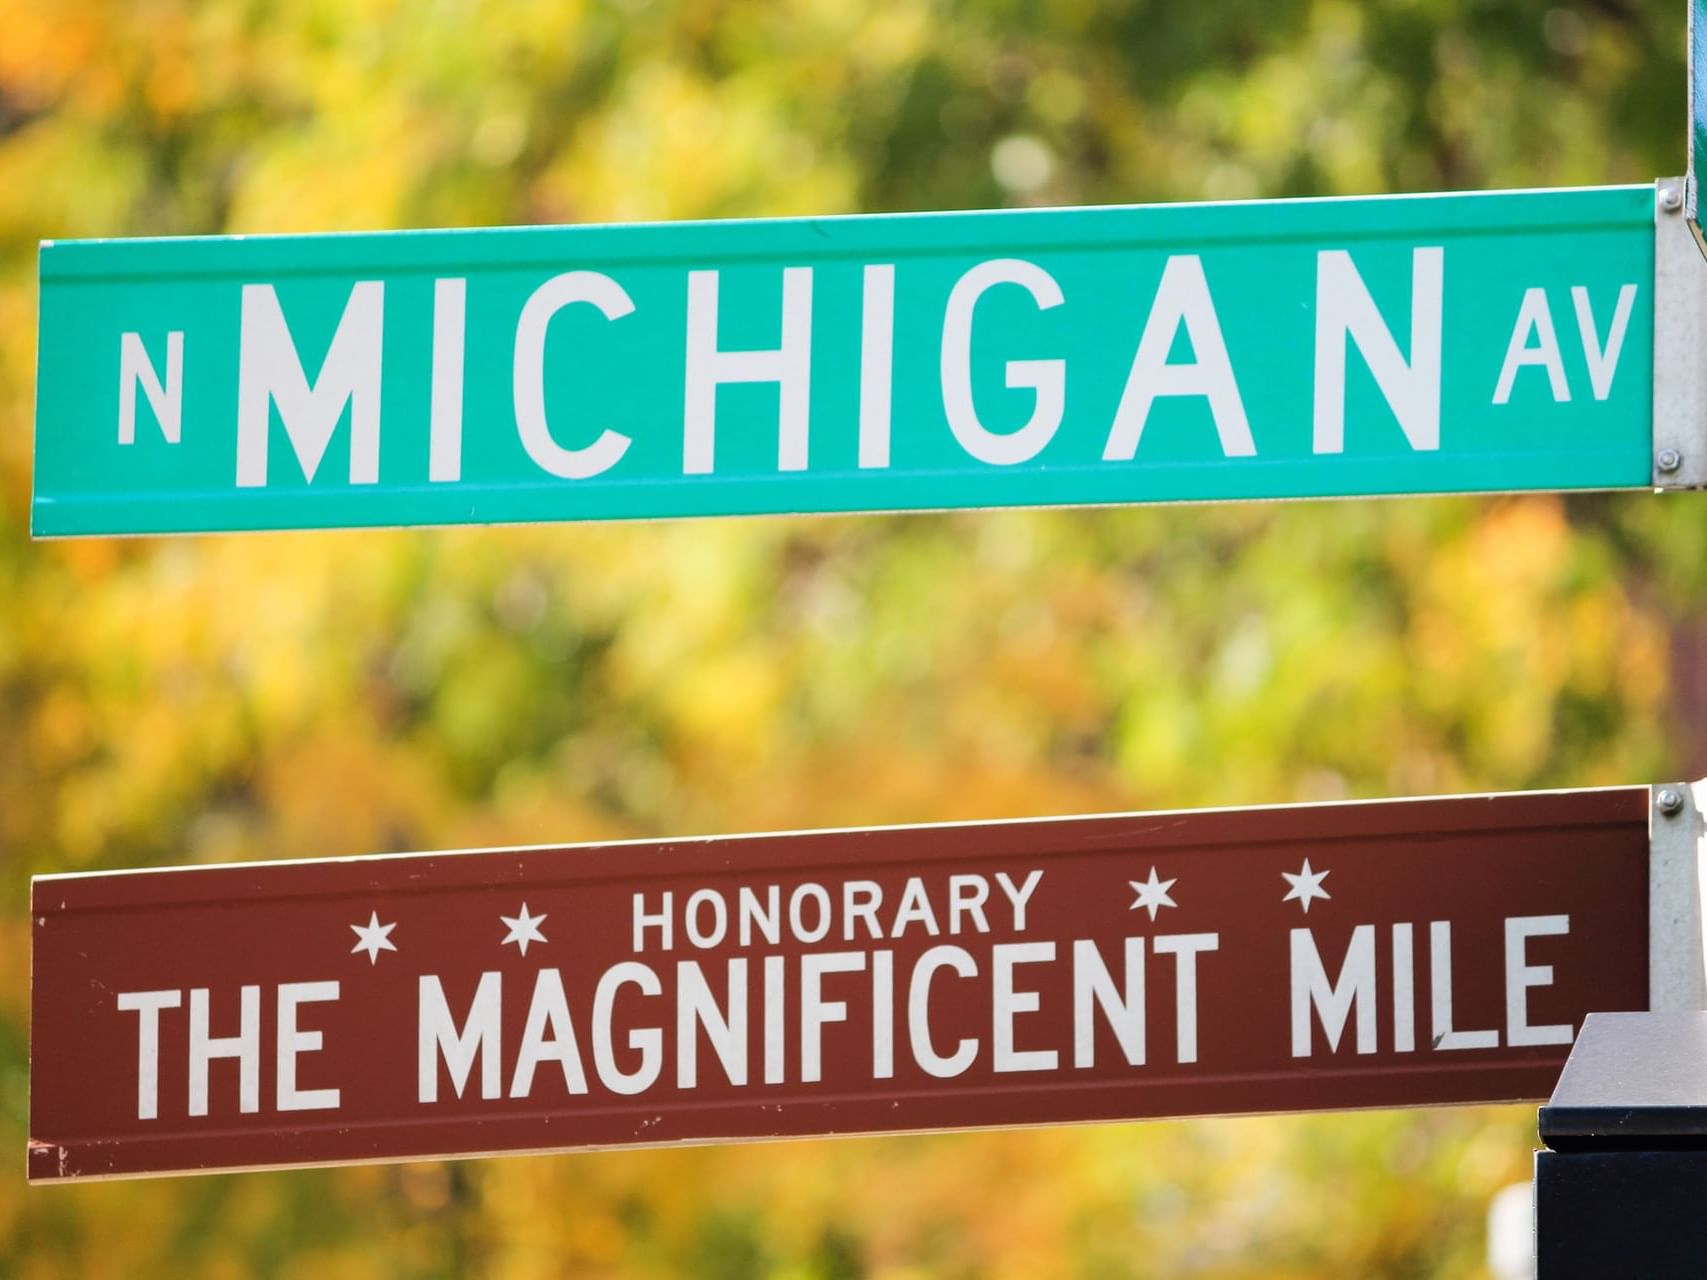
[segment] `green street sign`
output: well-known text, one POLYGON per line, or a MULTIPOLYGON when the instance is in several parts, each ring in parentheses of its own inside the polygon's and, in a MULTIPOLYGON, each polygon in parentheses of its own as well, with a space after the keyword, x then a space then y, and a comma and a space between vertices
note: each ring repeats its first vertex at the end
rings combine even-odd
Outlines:
POLYGON ((1707 249, 1707 241, 1703 241, 1698 190, 1700 175, 1707 172, 1707 0, 1690 0, 1687 28, 1689 49, 1688 88, 1690 122, 1688 170, 1685 196, 1687 216, 1699 242, 1707 249))
POLYGON ((34 533, 73 535, 1638 487, 1652 482, 1655 247, 1654 189, 1623 187, 1557 191, 652 225, 52 243, 42 247, 34 533))

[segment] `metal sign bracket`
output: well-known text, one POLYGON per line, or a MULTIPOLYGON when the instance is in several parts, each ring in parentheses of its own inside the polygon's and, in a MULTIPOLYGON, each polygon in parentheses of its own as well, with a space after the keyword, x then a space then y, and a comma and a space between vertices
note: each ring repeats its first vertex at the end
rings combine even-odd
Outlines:
POLYGON ((1702 816, 1707 804, 1707 780, 1693 783, 1667 783, 1651 787, 1649 883, 1649 1008, 1656 1012, 1707 1009, 1707 956, 1704 952, 1702 875, 1707 847, 1707 825, 1702 816))
POLYGON ((1685 216, 1685 179, 1669 178, 1656 182, 1654 298, 1653 437, 1653 487, 1658 490, 1707 489, 1707 263, 1685 216))

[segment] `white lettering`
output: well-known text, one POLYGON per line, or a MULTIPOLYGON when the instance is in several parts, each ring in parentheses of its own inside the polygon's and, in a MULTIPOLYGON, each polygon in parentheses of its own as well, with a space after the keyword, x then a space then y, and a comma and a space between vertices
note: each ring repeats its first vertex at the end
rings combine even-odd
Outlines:
POLYGON ((1019 1051, 1014 1048, 1014 1021, 1017 1014, 1035 1012, 1040 1008, 1040 995, 1035 991, 1016 991, 1014 984, 1014 968, 1019 965, 1054 961, 1055 945, 1052 941, 1013 944, 997 944, 992 949, 994 1018, 992 1044, 993 1069, 998 1072, 1054 1070, 1058 1063, 1058 1054, 1054 1049, 1019 1051))
POLYGON ((882 928, 877 919, 877 912, 883 897, 881 886, 870 880, 845 881, 843 888, 843 941, 854 941, 856 932, 856 922, 863 921, 868 935, 872 940, 883 937, 882 928))
POLYGON ((808 883, 799 886, 791 893, 789 904, 789 923, 794 936, 802 942, 815 943, 823 939, 828 933, 831 923, 831 907, 828 893, 820 884, 808 883), (810 930, 805 926, 803 915, 803 903, 808 900, 815 902, 817 911, 817 921, 810 930))
POLYGON ((916 922, 922 924, 928 936, 937 936, 940 930, 922 880, 915 876, 908 879, 899 905, 892 923, 891 937, 902 937, 910 925, 916 922))
POLYGON ((989 884, 982 875, 956 875, 949 877, 950 907, 950 933, 958 934, 962 930, 961 918, 963 914, 969 916, 979 932, 990 932, 990 927, 983 907, 989 896, 989 884))
POLYGON ((209 1035, 209 989, 191 988, 189 1006, 189 1054, 188 1115, 203 1116, 208 1115, 209 1065, 214 1059, 237 1058, 239 1063, 239 1110, 250 1114, 259 1110, 260 1035, 260 986, 245 985, 240 988, 240 1028, 237 1036, 216 1038, 209 1035))
POLYGON ((1392 926, 1394 1051, 1399 1052, 1413 1052, 1415 1048, 1413 931, 1410 923, 1397 923, 1392 926))
POLYGON ((1550 1024, 1531 1026, 1528 1021, 1527 989, 1537 986, 1552 985, 1554 968, 1550 965, 1531 965, 1527 963, 1526 947, 1529 937, 1559 935, 1569 933, 1569 916, 1562 914, 1508 918, 1505 922, 1505 985, 1507 1041, 1511 1046, 1566 1045, 1571 1043, 1573 1032, 1571 1024, 1550 1024))
POLYGON ((727 962, 727 1016, 719 1009, 699 964, 690 960, 677 963, 677 1085, 683 1089, 697 1086, 697 1033, 702 1028, 731 1085, 740 1086, 747 1084, 747 960, 736 958, 727 962))
POLYGON ((721 894, 709 889, 701 889, 693 893, 687 901, 685 913, 685 931, 689 940, 696 948, 705 949, 717 946, 727 933, 727 909, 721 894), (700 928, 701 907, 711 907, 712 926, 709 930, 700 928))
POLYGON ((306 480, 311 483, 347 404, 350 409, 350 484, 370 484, 378 482, 384 286, 380 281, 360 281, 354 285, 313 387, 309 384, 272 284, 245 285, 242 290, 239 365, 236 484, 240 487, 264 487, 268 481, 268 433, 274 403, 306 480))
POLYGON ((612 1020, 617 993, 625 984, 637 987, 644 996, 658 996, 662 988, 656 973, 649 966, 629 960, 614 965, 602 975, 596 987, 593 1014, 593 1041, 595 1068, 602 1083, 614 1093, 625 1095, 637 1094, 652 1085, 660 1075, 662 1055, 662 1032, 656 1028, 634 1029, 628 1033, 628 1047, 640 1053, 640 1064, 632 1071, 624 1072, 617 1063, 614 1050, 612 1020))
POLYGON ((1430 927, 1431 982, 1433 1047, 1439 1050, 1456 1050, 1494 1048, 1500 1043, 1497 1030, 1453 1031, 1453 992, 1450 921, 1434 921, 1430 927))
POLYGON ((545 404, 544 359, 550 320, 564 307, 580 302, 595 306, 608 320, 618 320, 636 309, 625 290, 608 276, 592 271, 570 271, 551 278, 534 291, 525 304, 518 321, 514 352, 512 385, 514 409, 520 438, 530 458, 545 472, 564 479, 587 479, 609 470, 624 456, 631 442, 629 437, 606 428, 591 445, 578 449, 562 448, 551 435, 545 404))
POLYGON ((1570 393, 1545 290, 1535 286, 1525 292, 1493 396, 1493 404, 1508 404, 1517 374, 1522 367, 1539 366, 1546 370, 1553 400, 1557 403, 1570 401, 1570 393), (1531 333, 1536 335, 1537 345, 1528 345, 1531 333))
POLYGON ((743 886, 739 891, 740 942, 743 947, 751 945, 754 925, 769 944, 778 945, 781 935, 781 912, 778 885, 769 885, 766 891, 766 901, 762 908, 756 895, 750 888, 743 886))
POLYGON ((1141 1066, 1145 1063, 1146 1007, 1144 985, 1144 939, 1130 936, 1124 940, 1125 966, 1124 996, 1115 985, 1094 941, 1081 939, 1074 942, 1074 1067, 1087 1068, 1095 1066, 1094 1009, 1099 1006, 1119 1045, 1128 1065, 1141 1066))
POLYGON ((337 1001, 341 992, 337 980, 280 984, 278 988, 276 1067, 277 1110, 284 1111, 334 1109, 340 1105, 340 1090, 336 1088, 302 1090, 297 1087, 297 1059, 300 1054, 320 1051, 324 1034, 318 1030, 301 1030, 297 1024, 297 1012, 300 1004, 337 1001))
POLYGON ((461 1098, 477 1054, 482 1058, 482 1098, 490 1099, 502 1097, 500 1050, 501 1024, 501 974, 492 970, 481 975, 463 1027, 458 1028, 450 1011, 438 975, 422 975, 419 980, 418 1039, 418 1101, 425 1103, 438 1101, 438 1064, 441 1054, 457 1097, 461 1098))
POLYGON ((684 421, 684 474, 708 474, 714 471, 716 392, 721 383, 775 382, 779 384, 779 471, 805 470, 808 456, 813 269, 794 266, 783 270, 781 345, 772 350, 722 351, 718 346, 720 272, 713 270, 689 271, 688 292, 684 421))
POLYGON ((807 1083, 819 1082, 822 1075, 822 1027, 828 1022, 845 1022, 848 1018, 846 1001, 825 1001, 822 997, 822 979, 825 974, 863 971, 866 957, 860 952, 836 952, 805 955, 801 957, 801 1081, 807 1083))
POLYGON ((888 467, 890 459, 894 283, 894 265, 881 264, 865 266, 863 276, 858 465, 863 469, 888 467))
POLYGON ((167 336, 167 375, 163 384, 148 355, 140 334, 126 331, 121 335, 118 443, 127 445, 135 442, 136 388, 141 387, 165 439, 170 443, 179 443, 181 438, 183 331, 170 331, 167 336))
POLYGON ((633 909, 632 950, 637 953, 645 950, 645 933, 648 928, 656 928, 660 935, 660 949, 666 951, 672 949, 672 927, 673 891, 666 890, 661 893, 661 909, 655 913, 648 913, 645 909, 645 895, 641 892, 633 893, 633 909))
POLYGON ((1311 1053, 1311 1010, 1317 1011, 1331 1052, 1336 1050, 1354 1003, 1357 1015, 1357 1053, 1364 1054, 1376 1052, 1375 935, 1373 925, 1360 925, 1354 929, 1338 979, 1330 985, 1311 930, 1299 927, 1290 931, 1290 966, 1292 1057, 1308 1057, 1311 1053))
POLYGON ((117 1009, 138 1014, 137 1119, 155 1119, 158 1115, 159 1040, 159 1015, 161 1010, 180 1007, 181 994, 177 989, 120 993, 117 997, 117 1009))
POLYGON ((983 292, 1001 283, 1024 287, 1041 310, 1053 309, 1065 301, 1059 286, 1047 272, 1031 263, 1013 258, 983 262, 966 272, 956 283, 947 302, 942 339, 940 373, 945 412, 953 434, 969 455, 992 465, 1011 465, 1035 458, 1053 437, 1064 415, 1065 360, 1011 360, 1005 363, 1005 385, 1012 389, 1032 388, 1035 396, 1032 414, 1020 429, 1003 435, 988 431, 978 417, 971 389, 971 334, 974 309, 983 292))
POLYGON ((1225 456, 1253 456, 1256 450, 1199 255, 1171 255, 1168 259, 1140 340, 1103 454, 1105 460, 1133 459, 1149 415, 1157 397, 1199 396, 1205 398, 1225 456), (1195 357, 1190 363, 1172 364, 1167 360, 1182 323, 1185 327, 1195 357))
POLYGON ((435 281, 430 399, 429 480, 436 483, 458 481, 461 475, 466 294, 466 280, 462 278, 443 278, 435 281))
POLYGON ((1158 936, 1152 939, 1152 948, 1158 954, 1174 953, 1176 970, 1176 1059, 1180 1064, 1197 1061, 1197 973, 1196 958, 1199 953, 1218 950, 1219 937, 1216 932, 1158 936))
POLYGON ((1422 247, 1412 250, 1411 356, 1407 363, 1367 289, 1349 252, 1329 249, 1318 254, 1315 342, 1314 452, 1343 453, 1347 338, 1355 342, 1412 448, 1421 452, 1439 449, 1443 271, 1444 249, 1439 247, 1422 247))
POLYGON ((1023 931, 1026 927, 1026 906, 1030 898, 1040 883, 1044 872, 1040 869, 1032 869, 1023 884, 1015 886, 1005 872, 998 872, 996 876, 997 883, 1012 904, 1014 915, 1014 931, 1023 931))
POLYGON ((950 1078, 967 1071, 976 1056, 978 1041, 970 1038, 961 1040, 952 1054, 946 1057, 937 1054, 931 1040, 929 1024, 929 1001, 932 979, 938 969, 949 968, 963 978, 976 976, 977 966, 971 956, 961 947, 949 945, 931 947, 920 957, 911 977, 909 993, 909 1029, 912 1053, 919 1066, 933 1077, 950 1078))
POLYGON ((1621 288, 1604 349, 1598 339, 1587 289, 1580 286, 1573 287, 1571 292, 1593 393, 1597 401, 1604 401, 1610 394, 1637 289, 1636 284, 1626 284, 1621 288))
POLYGON ((785 1018, 786 974, 784 957, 770 956, 764 959, 765 986, 764 1007, 764 1079, 766 1084, 779 1084, 785 1081, 785 1018))
POLYGON ((541 1063, 551 1061, 559 1062, 567 1092, 573 1095, 588 1093, 588 1085, 560 972, 554 968, 544 968, 538 972, 509 1093, 510 1098, 527 1097, 531 1092, 534 1074, 541 1063))
POLYGON ((873 1079, 892 1079, 894 1072, 893 953, 887 949, 872 953, 873 1063, 873 1079))

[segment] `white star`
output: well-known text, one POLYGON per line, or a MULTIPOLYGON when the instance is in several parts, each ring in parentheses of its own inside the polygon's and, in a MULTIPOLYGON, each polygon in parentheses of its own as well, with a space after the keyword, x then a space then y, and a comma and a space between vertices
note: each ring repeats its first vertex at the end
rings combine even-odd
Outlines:
POLYGON ((530 917, 527 905, 524 901, 517 917, 500 917, 501 921, 510 928, 501 945, 516 944, 521 954, 525 956, 529 942, 543 942, 548 941, 539 930, 539 926, 547 917, 546 913, 530 917))
POLYGON ((352 950, 352 954, 365 951, 369 956, 370 964, 376 964, 378 953, 383 950, 396 952, 397 948, 389 939, 388 935, 396 927, 395 922, 383 925, 378 921, 377 912, 370 912, 370 921, 366 926, 358 925, 349 926, 357 935, 359 940, 352 950))
POLYGON ((1147 909, 1151 922, 1155 921, 1159 907, 1178 907, 1168 892, 1175 883, 1177 879, 1159 880, 1156 869, 1152 867, 1146 882, 1128 881, 1138 895, 1128 910, 1147 909))
POLYGON ((1310 902, 1315 898, 1330 899, 1331 895, 1321 887, 1321 882, 1330 871, 1313 872, 1306 857, 1299 873, 1281 873, 1283 878, 1292 886, 1281 901, 1297 900, 1304 912, 1308 913, 1310 902))

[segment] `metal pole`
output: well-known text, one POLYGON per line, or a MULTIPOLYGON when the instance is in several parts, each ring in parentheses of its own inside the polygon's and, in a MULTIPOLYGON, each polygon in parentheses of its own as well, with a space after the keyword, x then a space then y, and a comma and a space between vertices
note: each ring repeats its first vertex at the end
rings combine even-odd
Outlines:
POLYGON ((1702 817, 1707 804, 1707 782, 1658 784, 1650 789, 1649 927, 1649 1010, 1659 1012, 1707 1009, 1707 959, 1704 955, 1702 892, 1703 851, 1707 848, 1707 826, 1702 817))

